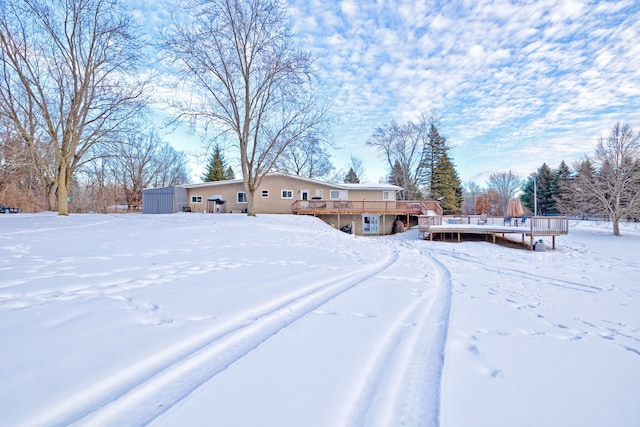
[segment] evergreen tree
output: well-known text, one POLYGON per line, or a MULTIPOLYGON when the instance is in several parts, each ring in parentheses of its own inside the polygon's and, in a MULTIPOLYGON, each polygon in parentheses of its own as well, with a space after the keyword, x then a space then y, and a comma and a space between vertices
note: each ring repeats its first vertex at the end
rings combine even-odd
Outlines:
POLYGON ((523 188, 524 194, 520 197, 524 205, 534 212, 537 199, 537 211, 533 214, 542 215, 550 215, 557 214, 556 206, 556 202, 553 196, 552 184, 554 177, 554 171, 545 163, 538 169, 536 173, 529 176, 523 188), (534 199, 534 195, 538 196, 534 199))
POLYGON ((205 182, 221 181, 231 179, 229 175, 233 175, 233 170, 229 167, 227 167, 226 162, 219 146, 219 145, 214 146, 214 150, 209 162, 206 173, 202 176, 202 180, 205 182))
POLYGON ((433 175, 431 186, 431 194, 432 198, 439 200, 445 214, 459 214, 461 211, 461 207, 463 200, 463 190, 461 181, 454 166, 446 152, 438 159, 433 175))
POLYGON ((525 207, 535 214, 534 209, 535 204, 534 203, 534 186, 536 179, 536 173, 531 173, 524 182, 522 188, 523 193, 520 198, 524 206, 525 207))
POLYGON ((448 149, 446 145, 446 138, 440 135, 436 126, 432 123, 430 126, 427 138, 427 142, 423 148, 422 163, 422 171, 421 182, 425 184, 429 190, 431 196, 433 199, 433 188, 434 176, 439 161, 443 156, 447 155, 448 149))
POLYGON ((551 190, 552 196, 556 203, 555 207, 556 213, 567 214, 573 212, 573 179, 570 168, 568 166, 564 161, 561 161, 560 165, 555 171, 551 185, 551 190))
POLYGON ((555 199, 553 197, 553 192, 552 185, 554 174, 553 170, 545 163, 544 163, 538 171, 538 187, 537 192, 539 213, 543 215, 550 215, 557 214, 555 199))
POLYGON ((400 163, 397 159, 388 178, 388 183, 395 185, 400 186, 404 188, 404 174, 400 163))
POLYGON ((360 180, 357 174, 354 170, 352 166, 344 179, 344 183, 360 183, 360 180))
POLYGON ((235 174, 231 166, 228 166, 226 171, 226 175, 228 180, 234 180, 235 178, 235 174))
POLYGON ((399 161, 396 161, 392 170, 388 178, 388 183, 402 187, 403 191, 401 198, 403 200, 422 200, 423 197, 421 192, 416 185, 407 174, 405 169, 404 169, 399 161))
POLYGON ((595 207, 598 203, 597 199, 593 194, 588 187, 595 182, 597 172, 595 166, 589 158, 578 161, 574 166, 576 173, 575 178, 574 193, 573 197, 574 201, 574 213, 584 219, 588 219, 590 215, 594 215, 596 211, 595 207))

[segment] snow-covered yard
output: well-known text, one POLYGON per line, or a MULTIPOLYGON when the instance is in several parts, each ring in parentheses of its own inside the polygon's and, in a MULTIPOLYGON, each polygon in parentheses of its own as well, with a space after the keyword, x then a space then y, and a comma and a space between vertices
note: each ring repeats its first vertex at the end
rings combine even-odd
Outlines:
POLYGON ((389 237, 356 237, 339 232, 313 217, 182 214, 168 215, 74 215, 64 217, 48 214, 0 215, 0 425, 12 426, 114 425, 197 426, 632 426, 640 419, 640 226, 626 223, 622 237, 612 237, 609 223, 572 222, 569 235, 557 238, 557 251, 535 252, 508 248, 484 242, 448 243, 419 240, 415 230, 389 237))

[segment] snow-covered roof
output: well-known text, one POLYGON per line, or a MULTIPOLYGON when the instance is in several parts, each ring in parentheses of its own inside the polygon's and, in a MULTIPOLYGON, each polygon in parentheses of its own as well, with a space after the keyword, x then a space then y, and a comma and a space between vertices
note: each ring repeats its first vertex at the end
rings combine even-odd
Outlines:
MULTIPOLYGON (((282 176, 301 181, 303 181, 320 185, 332 186, 338 189, 353 190, 369 190, 392 191, 398 191, 402 190, 402 187, 386 183, 336 183, 318 180, 316 179, 276 172, 274 173, 267 174, 267 176, 282 176)), ((216 181, 179 185, 178 187, 187 189, 207 187, 217 186, 238 183, 242 183, 243 179, 236 179, 232 180, 216 181)))

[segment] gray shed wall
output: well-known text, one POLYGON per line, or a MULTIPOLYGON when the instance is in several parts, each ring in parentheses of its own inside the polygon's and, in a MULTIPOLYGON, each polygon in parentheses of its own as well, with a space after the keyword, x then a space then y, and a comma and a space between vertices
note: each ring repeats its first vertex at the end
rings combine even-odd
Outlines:
POLYGON ((173 187, 168 187, 145 189, 143 191, 143 213, 148 214, 163 214, 181 212, 184 207, 188 206, 188 191, 183 188, 172 186, 173 187))

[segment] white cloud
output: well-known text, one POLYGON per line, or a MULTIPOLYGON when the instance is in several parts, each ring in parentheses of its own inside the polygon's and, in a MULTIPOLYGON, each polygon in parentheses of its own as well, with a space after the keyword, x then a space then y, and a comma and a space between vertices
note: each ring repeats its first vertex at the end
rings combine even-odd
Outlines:
MULTIPOLYGON (((335 139, 356 155, 368 152, 365 142, 377 127, 391 120, 406 121, 434 108, 442 117, 442 132, 455 147, 454 160, 464 181, 492 170, 509 169, 508 161, 520 169, 535 169, 544 161, 555 166, 562 157, 590 153, 594 141, 618 119, 640 130, 640 42, 640 5, 637 1, 577 0, 494 0, 431 2, 420 0, 381 0, 365 2, 354 0, 288 0, 297 46, 313 53, 317 57, 318 89, 344 123, 335 127, 335 139)), ((137 19, 146 19, 154 29, 167 20, 179 0, 134 0, 148 7, 137 19)), ((387 175, 381 165, 366 165, 369 175, 387 175)))

